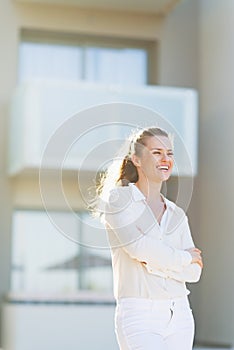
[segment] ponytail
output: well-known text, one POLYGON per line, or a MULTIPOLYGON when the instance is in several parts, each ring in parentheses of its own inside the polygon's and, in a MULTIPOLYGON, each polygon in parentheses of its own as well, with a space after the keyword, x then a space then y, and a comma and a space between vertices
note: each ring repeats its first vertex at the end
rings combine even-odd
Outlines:
POLYGON ((120 168, 119 174, 119 178, 117 180, 117 184, 118 184, 122 186, 126 186, 131 182, 136 183, 138 180, 138 172, 136 167, 133 163, 131 158, 127 155, 124 159, 120 168))

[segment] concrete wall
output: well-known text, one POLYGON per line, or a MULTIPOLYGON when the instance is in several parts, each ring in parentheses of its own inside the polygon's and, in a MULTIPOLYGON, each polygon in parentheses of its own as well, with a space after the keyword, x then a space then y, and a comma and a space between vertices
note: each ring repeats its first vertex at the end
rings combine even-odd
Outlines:
POLYGON ((6 175, 6 139, 8 116, 8 110, 9 100, 15 85, 16 76, 17 60, 17 29, 16 19, 12 7, 11 1, 5 1, 1 2, 0 9, 0 50, 1 54, 0 75, 0 151, 0 209, 0 235, 1 239, 0 250, 0 274, 1 278, 0 289, 0 297, 2 297, 7 291, 9 287, 10 273, 10 230, 12 206, 12 193, 10 183, 6 175))
MULTIPOLYGON (((0 7, 0 50, 1 54, 0 65, 0 194, 0 233, 1 237, 0 252, 0 304, 5 294, 9 291, 10 283, 11 239, 11 215, 14 207, 43 208, 41 201, 38 183, 38 179, 27 178, 21 179, 8 179, 6 172, 6 167, 8 119, 8 108, 11 96, 17 81, 17 70, 18 48, 20 33, 21 29, 45 30, 66 33, 88 34, 138 39, 157 40, 160 36, 162 18, 154 15, 123 13, 117 13, 109 11, 102 11, 82 10, 75 7, 29 4, 21 4, 17 3, 13 0, 1 0, 0 7)), ((67 193, 71 195, 71 200, 75 203, 71 181, 66 182, 67 193)), ((56 195, 52 194, 51 208, 62 208, 57 202, 56 195)), ((81 205, 77 199, 77 208, 81 205)))
MULTIPOLYGON (((1 0, 0 11, 0 45, 1 51, 0 78, 0 194, 0 232, 1 236, 0 255, 0 272, 1 276, 0 291, 1 298, 9 289, 11 243, 10 238, 11 213, 15 205, 20 206, 29 205, 31 195, 33 208, 40 206, 39 192, 34 190, 38 182, 34 180, 9 180, 6 175, 6 143, 8 108, 9 101, 16 82, 17 72, 17 51, 20 28, 42 29, 66 32, 120 36, 131 38, 160 40, 159 82, 163 85, 182 86, 198 88, 200 95, 200 144, 199 175, 194 181, 194 189, 192 201, 189 210, 189 217, 195 241, 204 251, 205 267, 201 283, 190 287, 192 291, 191 300, 197 322, 197 340, 234 344, 234 337, 232 332, 234 308, 232 293, 233 287, 232 266, 233 228, 231 194, 233 187, 233 160, 232 151, 234 142, 231 133, 234 125, 233 116, 233 65, 234 51, 232 38, 234 34, 234 4, 232 0, 183 0, 165 20, 152 15, 86 11, 62 6, 55 7, 46 5, 27 4, 18 4, 10 0, 1 0)), ((186 178, 183 183, 186 187, 186 178)))
POLYGON ((199 21, 199 1, 184 0, 177 6, 173 12, 166 17, 162 25, 161 34, 159 80, 161 85, 177 86, 197 88, 199 83, 199 39, 198 35, 199 21))
POLYGON ((232 213, 233 209, 232 196, 234 188, 233 182, 234 172, 234 158, 232 154, 234 143, 232 132, 234 128, 234 108, 233 99, 234 83, 233 76, 234 44, 233 40, 234 32, 234 2, 230 0, 209 0, 191 1, 187 0, 182 2, 165 21, 162 29, 160 83, 164 85, 191 86, 199 89, 200 107, 199 173, 194 182, 193 198, 189 210, 189 216, 195 242, 202 248, 205 265, 201 282, 191 287, 192 293, 191 299, 196 319, 196 341, 209 344, 234 345, 233 328, 234 324, 233 269, 234 262, 232 249, 234 241, 234 229, 232 213))
MULTIPOLYGON (((198 90, 199 84, 199 2, 195 1, 186 0, 179 4, 175 9, 165 20, 162 26, 161 34, 160 53, 160 62, 159 77, 161 85, 192 87, 198 90)), ((194 241, 197 246, 202 248, 200 238, 201 232, 199 218, 199 192, 198 175, 193 180, 193 190, 191 202, 188 211, 189 220, 194 241)), ((190 297, 191 304, 194 316, 197 322, 200 310, 199 305, 200 293, 200 284, 192 284, 188 286, 191 292, 190 297)), ((189 180, 185 178, 180 179, 181 190, 186 191, 189 185, 189 180)), ((172 185, 170 189, 171 193, 175 187, 172 185)), ((198 159, 198 167, 200 165, 198 159)))
POLYGON ((234 299, 233 294, 234 282, 233 267, 234 261, 233 248, 234 244, 233 197, 234 159, 232 152, 234 145, 233 131, 234 127, 234 105, 233 101, 234 81, 234 70, 233 66, 234 56, 234 2, 230 0, 200 0, 200 72, 199 76, 200 84, 200 168, 199 183, 200 225, 201 245, 204 251, 205 266, 203 278, 201 283, 200 306, 198 329, 199 337, 203 340, 214 342, 230 343, 234 344, 234 299))
POLYGON ((105 305, 99 304, 93 305, 82 303, 73 303, 67 304, 63 302, 42 304, 44 303, 9 304, 5 304, 3 310, 4 317, 3 334, 3 343, 2 345, 4 350, 44 350, 48 349, 61 350, 67 349, 72 350, 82 349, 83 350, 106 350, 104 349, 119 350, 114 332, 114 313, 115 305, 105 305))

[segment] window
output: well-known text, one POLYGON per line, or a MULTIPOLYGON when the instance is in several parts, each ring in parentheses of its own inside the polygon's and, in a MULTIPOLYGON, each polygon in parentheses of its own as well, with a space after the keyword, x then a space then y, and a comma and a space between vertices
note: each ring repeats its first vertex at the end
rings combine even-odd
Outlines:
POLYGON ((20 46, 19 59, 19 82, 32 79, 55 79, 75 81, 81 79, 82 79, 82 48, 63 45, 28 42, 22 42, 20 46))
MULTIPOLYGON (((84 290, 108 292, 112 292, 112 277, 110 251, 107 249, 89 248, 89 246, 98 246, 99 240, 98 235, 104 234, 104 230, 100 231, 102 228, 100 222, 95 222, 95 228, 93 220, 87 212, 81 212, 76 214, 71 212, 50 212, 48 214, 44 211, 16 210, 13 215, 12 258, 11 291, 15 292, 40 293, 72 293, 80 290, 84 290), (58 229, 64 230, 64 234, 81 243, 82 244, 75 243, 64 236, 58 229)), ((101 239, 103 243, 103 237, 101 239)))
POLYGON ((78 38, 61 36, 60 37, 50 34, 34 33, 30 34, 23 31, 22 38, 19 49, 19 61, 18 74, 19 82, 26 81, 32 79, 52 79, 74 81, 83 80, 93 82, 98 82, 115 84, 136 85, 141 85, 149 83, 155 83, 155 43, 132 40, 120 39, 92 38, 88 37, 78 38), (154 69, 151 68, 153 62, 154 69))

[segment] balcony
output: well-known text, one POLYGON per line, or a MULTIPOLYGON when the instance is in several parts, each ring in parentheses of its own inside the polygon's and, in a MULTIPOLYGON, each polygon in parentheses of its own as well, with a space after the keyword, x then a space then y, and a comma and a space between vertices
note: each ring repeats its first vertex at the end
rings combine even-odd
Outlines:
POLYGON ((198 101, 196 91, 191 89, 164 87, 159 86, 127 87, 86 83, 82 82, 78 83, 59 82, 42 80, 27 82, 17 87, 11 103, 11 114, 9 130, 9 143, 8 172, 9 176, 38 175, 38 171, 42 168, 51 172, 63 169, 64 176, 80 172, 97 172, 103 170, 116 153, 124 140, 134 128, 158 125, 175 135, 175 155, 176 163, 174 175, 187 176, 193 176, 197 174, 197 143, 198 121, 197 107, 198 101))

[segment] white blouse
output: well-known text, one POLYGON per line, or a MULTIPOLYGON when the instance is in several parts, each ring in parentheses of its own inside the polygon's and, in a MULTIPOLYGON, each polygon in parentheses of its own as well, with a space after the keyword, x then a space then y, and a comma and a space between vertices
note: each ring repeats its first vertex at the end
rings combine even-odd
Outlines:
POLYGON ((116 299, 123 297, 134 297, 156 299, 165 299, 185 296, 190 293, 186 286, 185 282, 197 282, 200 278, 201 272, 201 268, 197 263, 192 263, 192 257, 190 253, 185 250, 194 246, 187 218, 184 211, 174 203, 163 197, 166 205, 166 210, 163 215, 160 225, 148 204, 144 195, 134 184, 130 183, 128 186, 116 187, 111 191, 106 205, 104 217, 106 227, 111 248, 114 283, 114 295, 116 299))

